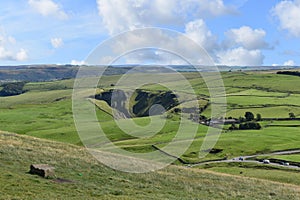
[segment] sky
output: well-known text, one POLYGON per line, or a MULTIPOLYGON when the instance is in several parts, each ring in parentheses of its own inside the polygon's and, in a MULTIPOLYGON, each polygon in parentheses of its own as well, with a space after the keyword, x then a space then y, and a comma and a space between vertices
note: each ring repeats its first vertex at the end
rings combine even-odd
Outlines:
MULTIPOLYGON (((0 65, 45 64, 84 64, 87 57, 99 44, 121 33, 139 28, 154 27, 164 28, 180 32, 205 49, 212 58, 215 64, 235 66, 275 66, 280 65, 291 66, 300 65, 300 0, 287 0, 283 1, 273 0, 149 0, 21 0, 15 1, 0 1, 0 65)), ((166 55, 154 50, 130 55, 123 59, 121 64, 142 64, 150 61, 159 64, 182 64, 172 56, 166 55)), ((152 35, 149 39, 154 40, 156 36, 152 35)))

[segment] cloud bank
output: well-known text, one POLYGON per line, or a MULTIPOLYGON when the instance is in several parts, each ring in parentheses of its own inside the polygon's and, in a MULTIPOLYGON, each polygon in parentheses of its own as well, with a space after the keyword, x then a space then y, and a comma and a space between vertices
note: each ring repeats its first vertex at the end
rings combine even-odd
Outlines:
MULTIPOLYGON (((155 0, 150 2, 145 0, 125 0, 121 1, 115 0, 97 0, 99 15, 103 18, 103 23, 110 35, 114 35, 123 31, 146 27, 156 26, 183 27, 183 34, 197 43, 207 51, 214 60, 216 64, 225 65, 240 65, 255 66, 263 64, 264 57, 261 50, 269 48, 269 44, 265 40, 266 32, 262 29, 254 29, 248 26, 243 26, 235 29, 231 29, 224 33, 225 37, 224 41, 218 41, 218 37, 212 32, 206 24, 205 20, 212 17, 217 17, 223 15, 230 15, 236 13, 232 7, 226 6, 222 0, 189 0, 185 1, 175 0, 155 0)), ((153 50, 129 56, 127 60, 142 63, 145 59, 155 61, 156 59, 158 63, 166 63, 169 59, 169 63, 181 63, 172 56, 153 50)), ((155 35, 150 35, 145 38, 128 38, 126 44, 135 43, 144 43, 144 40, 157 40, 155 35)), ((175 45, 193 54, 193 50, 180 43, 180 37, 177 44, 169 44, 165 46, 175 45)), ((156 41, 159 42, 169 43, 167 37, 162 41, 156 41)), ((121 45, 115 48, 122 48, 121 45)))

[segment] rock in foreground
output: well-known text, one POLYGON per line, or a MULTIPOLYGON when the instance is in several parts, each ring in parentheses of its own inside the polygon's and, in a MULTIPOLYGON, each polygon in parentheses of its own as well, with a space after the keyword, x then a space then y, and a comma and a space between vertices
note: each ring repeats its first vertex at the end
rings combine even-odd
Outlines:
POLYGON ((55 168, 46 164, 32 164, 30 167, 30 172, 28 173, 33 174, 35 174, 45 178, 48 178, 55 177, 55 173, 54 170, 55 168))

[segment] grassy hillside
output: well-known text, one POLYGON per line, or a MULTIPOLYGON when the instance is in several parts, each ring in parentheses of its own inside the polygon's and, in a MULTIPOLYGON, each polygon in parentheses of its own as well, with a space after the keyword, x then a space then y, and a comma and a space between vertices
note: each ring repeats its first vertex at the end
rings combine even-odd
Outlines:
MULTIPOLYGON (((130 197, 145 198, 153 195, 157 198, 164 198, 173 199, 178 192, 179 197, 189 199, 196 197, 201 199, 210 197, 235 199, 244 198, 253 199, 251 195, 268 199, 270 195, 274 198, 282 199, 291 194, 288 189, 272 191, 273 185, 269 180, 300 185, 298 179, 298 171, 288 171, 280 169, 259 168, 255 165, 246 165, 217 164, 206 167, 210 170, 245 177, 241 178, 213 174, 206 171, 171 167, 165 170, 136 177, 136 176, 113 171, 98 164, 81 148, 82 144, 75 129, 72 110, 72 92, 73 80, 62 80, 49 82, 27 83, 24 88, 27 92, 18 96, 0 97, 0 130, 14 132, 25 135, 67 143, 65 144, 39 140, 28 137, 9 136, 2 135, 1 154, 0 170, 7 170, 0 173, 5 186, 3 190, 9 195, 14 194, 10 189, 10 185, 15 185, 22 191, 28 191, 29 199, 36 197, 42 198, 48 194, 53 197, 54 193, 37 194, 33 192, 35 187, 40 186, 43 190, 48 186, 56 192, 61 185, 48 180, 34 178, 24 173, 32 162, 43 162, 52 164, 58 167, 58 173, 59 177, 75 180, 76 184, 63 184, 64 189, 59 193, 63 199, 68 194, 80 198, 80 193, 88 194, 92 198, 130 197), (265 180, 260 181, 244 178, 255 177, 265 180), (23 181, 21 186, 16 180, 18 178, 23 181), (10 172, 19 173, 15 178, 10 172), (269 188, 266 192, 262 191, 264 187, 269 188), (77 174, 89 174, 81 177, 77 174), (8 177, 13 177, 9 183, 8 177), (16 144, 9 145, 16 140, 16 144), (204 183, 208 184, 207 188, 204 183)), ((299 77, 256 72, 222 72, 225 85, 227 102, 227 116, 238 118, 248 111, 261 114, 263 118, 288 118, 291 111, 296 117, 300 117, 300 84, 299 77)), ((199 151, 208 127, 188 120, 189 113, 185 113, 181 123, 187 127, 187 134, 175 143, 179 145, 188 140, 194 140, 191 146, 180 158, 191 163, 207 160, 227 158, 296 148, 300 148, 300 121, 296 120, 276 121, 261 121, 262 130, 243 130, 229 131, 226 125, 215 147, 221 151, 217 153, 209 153, 207 157, 198 159, 199 151), (195 138, 191 138, 188 133, 192 132, 191 126, 199 125, 195 138)), ((113 119, 110 106, 104 101, 95 100, 91 98, 87 99, 91 105, 95 105, 96 113, 99 121, 108 138, 121 148, 133 152, 149 152, 154 151, 152 144, 160 148, 168 144, 175 136, 180 125, 180 116, 173 111, 181 106, 187 110, 193 109, 193 100, 182 82, 177 80, 172 74, 164 74, 164 81, 177 90, 184 101, 163 116, 154 116, 157 121, 164 119, 167 123, 152 137, 138 138, 139 129, 130 131, 133 135, 126 134, 113 119)), ((204 110, 203 115, 209 116, 211 111, 209 103, 215 100, 211 99, 204 80, 195 73, 184 73, 196 92, 199 104, 204 110)), ((109 91, 119 79, 120 75, 102 76, 98 84, 99 91, 109 91)), ((167 88, 158 84, 147 84, 139 89, 155 94, 167 92, 167 88)), ((150 117, 140 117, 131 119, 138 125, 145 126, 151 122, 150 117)), ((295 155, 274 157, 300 163, 299 156, 295 155)), ((121 119, 123 114, 119 113, 119 123, 130 130, 128 119, 121 119)), ((91 97, 91 91, 86 91, 86 97, 91 97)), ((138 97, 130 100, 138 103, 138 97)), ((138 78, 138 74, 133 74, 133 78, 138 78)), ((10 199, 12 195, 4 197, 10 199)), ((145 130, 142 134, 149 133, 145 130)), ((128 84, 134 84, 134 80, 128 84)))
POLYGON ((0 199, 270 199, 300 199, 300 188, 294 185, 284 184, 263 180, 244 178, 217 173, 210 172, 205 170, 193 169, 171 166, 162 170, 145 174, 131 174, 115 171, 102 165, 95 160, 82 148, 76 146, 39 139, 26 136, 22 136, 6 132, 0 132, 0 185, 0 199), (53 179, 44 179, 37 176, 28 174, 30 163, 46 163, 56 167, 56 177, 62 179, 70 181, 64 182, 53 179))
MULTIPOLYGON (((73 80, 64 80, 62 81, 35 83, 29 83, 24 86, 28 92, 17 96, 7 97, 1 97, 0 114, 0 126, 2 130, 10 131, 28 135, 80 145, 81 143, 75 129, 72 114, 71 96, 73 80)), ((227 116, 237 117, 243 116, 246 111, 250 111, 255 114, 259 113, 264 117, 288 117, 289 112, 294 112, 296 116, 300 115, 300 105, 298 100, 300 93, 299 77, 264 73, 250 73, 237 72, 231 73, 227 72, 222 74, 226 88, 228 105, 227 116)), ((217 148, 224 149, 221 153, 208 156, 208 159, 221 158, 226 156, 230 157, 250 154, 258 152, 267 152, 278 150, 293 148, 299 148, 297 142, 300 138, 298 124, 300 125, 299 121, 293 121, 294 127, 289 126, 291 122, 281 123, 280 126, 272 126, 279 124, 276 121, 272 122, 262 122, 264 129, 257 131, 244 131, 224 132, 217 144, 217 148)), ((151 145, 161 142, 167 143, 174 137, 179 125, 179 119, 176 114, 169 119, 163 129, 157 134, 151 138, 137 139, 124 133, 113 120, 108 105, 97 101, 96 106, 98 119, 106 132, 108 137, 119 145, 131 151, 152 151, 151 145)), ((207 89, 203 80, 194 73, 184 73, 186 77, 194 87, 196 92, 202 99, 199 101, 200 105, 205 105, 210 100, 207 96, 207 89)), ((207 130, 205 126, 200 126, 198 131, 197 138, 193 144, 183 157, 185 159, 192 162, 198 161, 197 155, 204 135, 207 130)), ((181 91, 180 95, 183 95, 187 101, 182 104, 185 108, 190 108, 188 94, 185 94, 183 86, 181 82, 176 80, 170 73, 164 81, 181 91)), ((110 89, 111 85, 117 82, 120 76, 103 76, 99 82, 99 87, 110 89)), ((145 85, 143 88, 149 91, 162 91, 168 89, 157 84, 145 85)), ((137 124, 147 124, 150 120, 146 117, 133 119, 137 124)), ((208 107, 203 114, 208 116, 211 108, 208 107)), ((135 74, 131 76, 138 78, 135 74)), ((121 122, 127 124, 126 120, 121 122)))

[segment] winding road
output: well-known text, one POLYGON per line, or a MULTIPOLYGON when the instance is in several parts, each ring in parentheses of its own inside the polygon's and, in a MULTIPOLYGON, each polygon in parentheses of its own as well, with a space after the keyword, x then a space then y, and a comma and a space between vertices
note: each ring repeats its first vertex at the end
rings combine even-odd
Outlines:
MULTIPOLYGON (((281 151, 265 154, 258 154, 247 156, 241 156, 230 159, 224 160, 215 161, 211 161, 203 162, 195 164, 190 164, 186 166, 190 167, 194 167, 207 164, 220 163, 231 163, 235 162, 240 163, 249 163, 262 164, 264 163, 256 160, 250 160, 248 159, 254 158, 258 156, 267 156, 280 155, 284 155, 295 154, 300 153, 300 150, 288 150, 286 151, 281 151), (241 157, 244 160, 240 160, 241 157)), ((292 169, 296 169, 300 170, 300 167, 299 167, 295 165, 282 165, 277 163, 271 162, 268 164, 264 164, 266 165, 270 165, 283 167, 292 169)))

